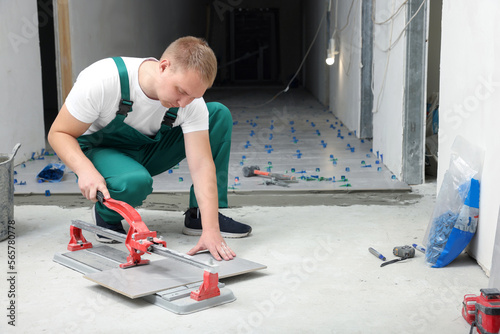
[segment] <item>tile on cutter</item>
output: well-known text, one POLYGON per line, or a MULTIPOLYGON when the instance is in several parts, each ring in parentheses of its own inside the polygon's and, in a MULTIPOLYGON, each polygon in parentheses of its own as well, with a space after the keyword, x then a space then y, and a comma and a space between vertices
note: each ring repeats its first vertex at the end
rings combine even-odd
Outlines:
MULTIPOLYGON (((114 291, 124 295, 130 298, 137 298, 153 294, 163 290, 169 289, 189 284, 203 281, 203 270, 188 264, 167 258, 162 260, 152 261, 147 265, 134 267, 126 269, 116 268, 86 275, 84 277, 114 291)), ((224 261, 218 262, 219 266, 219 278, 231 277, 266 268, 267 266, 237 257, 230 261, 224 261)), ((210 254, 204 253, 194 255, 201 260, 206 261, 210 258, 210 254)))

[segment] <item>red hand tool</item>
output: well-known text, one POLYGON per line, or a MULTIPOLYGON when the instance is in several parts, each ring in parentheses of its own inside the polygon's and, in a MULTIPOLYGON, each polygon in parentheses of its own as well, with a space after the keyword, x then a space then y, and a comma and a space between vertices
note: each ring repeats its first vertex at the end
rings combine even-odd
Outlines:
POLYGON ((118 213, 129 223, 130 227, 126 239, 125 244, 130 253, 127 257, 127 263, 120 264, 120 268, 127 268, 138 265, 148 264, 149 260, 140 258, 145 253, 149 253, 149 248, 154 244, 160 244, 166 247, 166 242, 157 238, 156 239, 157 233, 148 229, 138 212, 131 206, 125 202, 116 200, 111 198, 105 199, 103 193, 99 191, 97 193, 97 200, 108 208, 118 213))
POLYGON ((251 166, 249 167, 244 167, 243 169, 243 173, 245 177, 250 177, 258 175, 271 177, 276 179, 279 180, 295 180, 295 176, 288 175, 284 174, 280 174, 268 172, 261 171, 259 167, 260 166, 251 166))

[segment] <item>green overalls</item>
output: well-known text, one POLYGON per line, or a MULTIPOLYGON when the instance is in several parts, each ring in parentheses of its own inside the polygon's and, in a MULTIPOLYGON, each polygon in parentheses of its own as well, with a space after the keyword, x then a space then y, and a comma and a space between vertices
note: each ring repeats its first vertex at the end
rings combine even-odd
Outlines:
MULTIPOLYGON (((131 107, 133 102, 129 100, 129 84, 128 75, 124 62, 120 57, 114 58, 119 71, 122 97, 116 117, 104 128, 90 135, 82 135, 77 139, 83 152, 90 160, 106 181, 108 189, 112 198, 123 201, 134 207, 140 206, 148 195, 152 193, 153 176, 160 174, 172 168, 186 157, 182 130, 180 126, 172 127, 178 110, 172 108, 168 110, 160 129, 154 138, 146 136, 124 122, 128 112, 133 112, 131 107)), ((207 103, 209 114, 209 133, 211 150, 216 169, 218 193, 218 203, 220 208, 227 207, 228 168, 233 121, 230 112, 223 104, 215 102, 207 103)), ((117 223, 123 219, 120 215, 97 202, 96 207, 98 213, 108 223, 117 223)), ((193 187, 191 185, 189 208, 198 207, 193 187)))

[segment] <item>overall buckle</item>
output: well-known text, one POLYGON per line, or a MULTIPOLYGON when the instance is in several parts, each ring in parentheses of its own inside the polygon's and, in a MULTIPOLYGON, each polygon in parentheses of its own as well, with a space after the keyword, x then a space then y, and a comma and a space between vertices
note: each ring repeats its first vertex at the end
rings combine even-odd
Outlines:
POLYGON ((119 104, 119 108, 116 114, 124 115, 126 117, 128 113, 132 111, 132 109, 133 101, 132 101, 121 99, 119 104))
POLYGON ((172 128, 174 123, 176 119, 176 115, 169 114, 168 112, 166 113, 165 114, 162 123, 172 128))

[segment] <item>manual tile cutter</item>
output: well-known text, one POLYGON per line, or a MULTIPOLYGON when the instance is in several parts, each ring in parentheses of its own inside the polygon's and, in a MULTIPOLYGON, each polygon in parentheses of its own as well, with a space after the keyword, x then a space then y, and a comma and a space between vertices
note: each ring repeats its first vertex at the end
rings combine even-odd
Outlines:
POLYGON ((105 200, 102 193, 98 191, 97 196, 98 200, 108 208, 118 213, 129 223, 130 227, 126 238, 120 233, 107 229, 79 221, 73 221, 70 230, 71 239, 68 245, 68 250, 73 251, 81 250, 92 247, 92 244, 85 239, 81 230, 84 229, 110 238, 114 240, 123 241, 129 252, 126 263, 120 264, 120 268, 124 269, 140 265, 145 265, 149 263, 149 260, 140 258, 144 253, 153 253, 175 259, 194 266, 204 269, 203 281, 199 289, 191 292, 191 299, 199 301, 218 296, 220 295, 218 276, 218 266, 200 261, 188 255, 171 250, 166 247, 166 242, 156 237, 157 235, 156 231, 150 231, 145 224, 137 211, 127 203, 110 198, 105 200))

